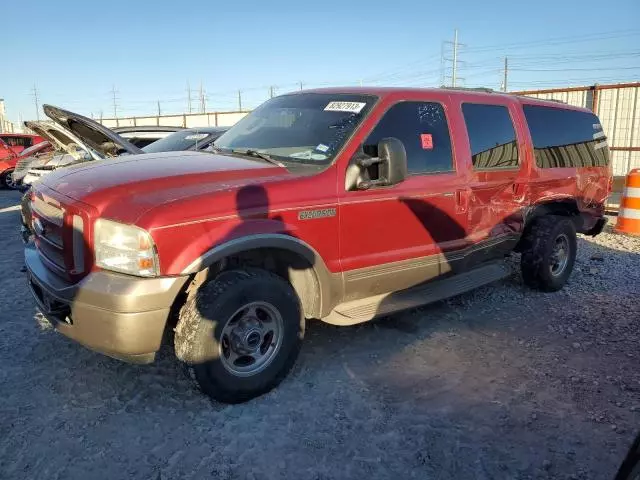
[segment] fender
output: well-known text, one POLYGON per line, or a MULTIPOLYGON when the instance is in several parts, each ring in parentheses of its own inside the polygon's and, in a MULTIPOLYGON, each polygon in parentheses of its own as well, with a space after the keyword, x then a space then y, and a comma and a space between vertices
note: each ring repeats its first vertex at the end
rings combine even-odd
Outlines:
POLYGON ((307 260, 314 275, 318 286, 319 304, 312 313, 314 318, 320 318, 329 312, 342 296, 342 274, 330 272, 322 258, 315 249, 303 241, 289 235, 272 233, 274 234, 254 234, 231 240, 212 248, 196 259, 182 271, 182 275, 192 275, 204 270, 222 259, 247 251, 268 248, 289 251, 307 260))

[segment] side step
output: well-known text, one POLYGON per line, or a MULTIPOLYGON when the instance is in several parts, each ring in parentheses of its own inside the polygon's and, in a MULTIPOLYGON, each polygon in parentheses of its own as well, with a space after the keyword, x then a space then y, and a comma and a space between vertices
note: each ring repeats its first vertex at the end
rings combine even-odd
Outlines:
POLYGON ((510 275, 511 271, 504 262, 488 264, 460 274, 420 285, 396 292, 382 294, 362 299, 347 302, 337 305, 331 313, 321 320, 331 324, 346 326, 368 321, 374 318, 413 308, 435 302, 464 293, 487 284, 504 278, 510 275))

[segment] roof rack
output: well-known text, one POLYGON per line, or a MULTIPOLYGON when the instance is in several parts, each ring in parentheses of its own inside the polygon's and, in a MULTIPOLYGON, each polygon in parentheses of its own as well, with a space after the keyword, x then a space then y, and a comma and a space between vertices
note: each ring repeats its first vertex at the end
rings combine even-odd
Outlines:
POLYGON ((523 98, 532 99, 543 101, 553 102, 558 103, 564 104, 568 104, 569 103, 563 100, 550 98, 543 98, 531 96, 529 95, 515 94, 515 96, 523 98))
POLYGON ((473 91, 488 93, 495 93, 495 90, 485 87, 460 87, 444 86, 440 88, 443 88, 451 90, 473 91))

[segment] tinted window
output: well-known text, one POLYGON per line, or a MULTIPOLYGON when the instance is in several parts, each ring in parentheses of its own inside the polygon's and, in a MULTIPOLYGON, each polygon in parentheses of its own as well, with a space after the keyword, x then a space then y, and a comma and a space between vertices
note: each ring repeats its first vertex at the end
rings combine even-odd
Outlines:
POLYGON ((449 132, 446 118, 443 107, 439 103, 416 102, 402 102, 393 106, 388 110, 365 142, 364 147, 365 153, 372 156, 377 156, 377 145, 380 140, 387 137, 394 137, 400 140, 404 145, 407 155, 409 173, 418 173, 443 172, 453 170, 453 165, 449 132))
POLYGON ((609 161, 606 139, 599 120, 594 113, 557 108, 525 105, 523 108, 533 142, 537 166, 543 168, 603 166, 607 165, 609 161))
POLYGON ((189 129, 176 132, 169 135, 143 148, 145 152, 150 153, 188 150, 193 148, 198 149, 209 145, 211 141, 217 139, 223 132, 223 130, 215 133, 208 131, 200 131, 196 129, 189 129))
POLYGON ((507 108, 503 106, 495 105, 473 104, 467 103, 462 106, 463 113, 468 133, 471 149, 473 166, 477 169, 489 169, 512 168, 518 166, 518 147, 512 121, 507 108))

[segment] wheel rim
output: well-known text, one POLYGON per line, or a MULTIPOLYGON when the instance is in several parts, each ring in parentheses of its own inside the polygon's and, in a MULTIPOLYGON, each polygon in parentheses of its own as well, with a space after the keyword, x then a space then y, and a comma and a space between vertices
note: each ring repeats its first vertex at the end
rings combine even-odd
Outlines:
POLYGON ((223 365, 229 372, 237 376, 249 376, 254 375, 262 371, 273 361, 281 346, 284 332, 282 316, 276 307, 266 302, 252 302, 237 310, 230 318, 223 328, 220 343, 220 358, 223 365))
POLYGON ((550 258, 550 266, 551 274, 555 276, 561 275, 565 270, 569 260, 570 246, 568 237, 564 234, 562 234, 555 238, 555 243, 550 258))
POLYGON ((5 174, 4 181, 7 188, 14 189, 15 187, 15 183, 13 179, 13 171, 10 171, 5 174))

